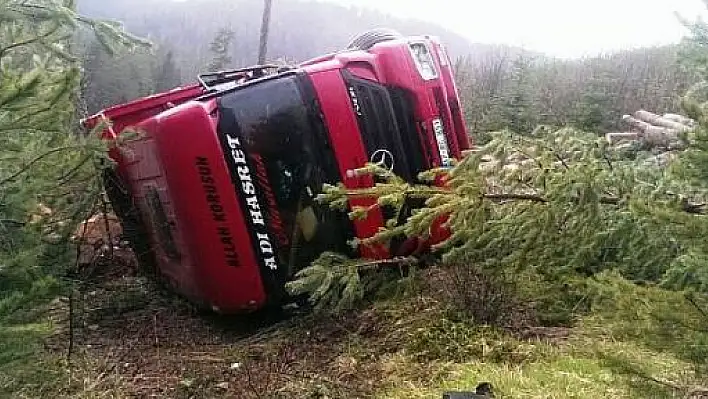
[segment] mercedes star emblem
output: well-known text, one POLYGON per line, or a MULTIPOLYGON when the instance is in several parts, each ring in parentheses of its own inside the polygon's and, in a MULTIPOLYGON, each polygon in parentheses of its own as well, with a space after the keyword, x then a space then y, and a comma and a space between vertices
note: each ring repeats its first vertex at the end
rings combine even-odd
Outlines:
POLYGON ((371 163, 375 164, 389 171, 393 171, 394 167, 394 159, 393 154, 389 151, 385 149, 378 149, 372 154, 370 159, 371 163))

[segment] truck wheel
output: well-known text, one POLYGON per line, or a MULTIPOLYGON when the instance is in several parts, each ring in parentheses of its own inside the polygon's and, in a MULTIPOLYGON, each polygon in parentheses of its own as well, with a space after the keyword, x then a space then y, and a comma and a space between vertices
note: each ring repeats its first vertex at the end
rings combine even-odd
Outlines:
POLYGON ((354 50, 368 50, 376 44, 387 41, 399 39, 403 37, 400 33, 392 29, 386 28, 377 28, 358 35, 351 41, 347 47, 347 49, 354 50))

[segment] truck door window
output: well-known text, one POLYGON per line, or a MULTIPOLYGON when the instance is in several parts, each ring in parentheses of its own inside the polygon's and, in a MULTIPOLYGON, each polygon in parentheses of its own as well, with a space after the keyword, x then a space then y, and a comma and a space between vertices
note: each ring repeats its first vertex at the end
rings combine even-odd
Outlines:
MULTIPOLYGON (((238 132, 244 150, 250 161, 253 173, 258 175, 258 163, 262 164, 267 179, 255 177, 261 193, 272 193, 277 209, 268 206, 268 198, 261 198, 261 204, 270 218, 272 235, 280 237, 279 258, 292 265, 294 255, 300 260, 300 253, 318 254, 332 244, 323 242, 323 235, 331 235, 331 231, 324 234, 323 225, 331 222, 323 220, 322 214, 315 211, 314 197, 320 191, 322 184, 326 181, 322 157, 315 153, 313 120, 296 75, 264 82, 223 96, 220 100, 220 127, 234 129, 238 132), (277 232, 272 220, 276 213, 282 223, 283 231, 277 232), (319 216, 313 219, 313 212, 319 216), (297 246, 293 252, 291 245, 297 246)), ((331 236, 324 241, 332 241, 331 236)), ((305 261, 311 261, 307 255, 305 261)))

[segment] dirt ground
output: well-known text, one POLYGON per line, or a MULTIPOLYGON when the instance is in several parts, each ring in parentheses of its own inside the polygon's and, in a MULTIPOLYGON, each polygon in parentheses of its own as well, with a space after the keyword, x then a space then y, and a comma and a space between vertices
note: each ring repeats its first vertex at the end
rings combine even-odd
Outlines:
POLYGON ((316 316, 296 308, 275 312, 236 317, 220 316, 200 311, 144 278, 135 276, 129 267, 122 274, 112 270, 105 274, 108 278, 94 279, 76 293, 69 311, 69 299, 62 300, 54 313, 63 313, 66 317, 57 317, 59 328, 47 343, 48 351, 63 356, 70 354, 71 366, 81 392, 104 392, 109 397, 140 397, 192 398, 213 397, 244 398, 359 398, 370 397, 385 385, 386 375, 381 358, 398 350, 401 342, 393 325, 376 320, 384 316, 372 309, 335 317, 316 316), (69 312, 73 321, 69 328, 69 312))
POLYGON ((81 282, 71 298, 60 298, 51 305, 51 316, 57 329, 46 343, 47 350, 56 357, 68 359, 71 375, 68 390, 69 396, 83 397, 248 398, 359 398, 372 396, 381 386, 385 378, 377 368, 379 356, 396 350, 397 340, 385 337, 391 331, 379 331, 374 310, 333 317, 317 316, 296 307, 282 311, 242 316, 221 316, 198 310, 149 278, 137 276, 137 262, 132 252, 119 242, 121 231, 116 219, 95 216, 77 228, 75 240, 79 249, 77 279, 81 282))

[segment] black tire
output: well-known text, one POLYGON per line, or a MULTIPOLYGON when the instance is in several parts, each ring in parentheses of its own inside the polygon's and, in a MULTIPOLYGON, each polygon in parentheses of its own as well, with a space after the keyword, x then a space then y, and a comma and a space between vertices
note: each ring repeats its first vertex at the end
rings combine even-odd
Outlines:
POLYGON ((373 29, 358 35, 351 41, 347 47, 347 49, 354 50, 368 50, 377 44, 382 42, 399 39, 403 37, 400 33, 392 29, 386 28, 376 28, 378 29, 373 29))

